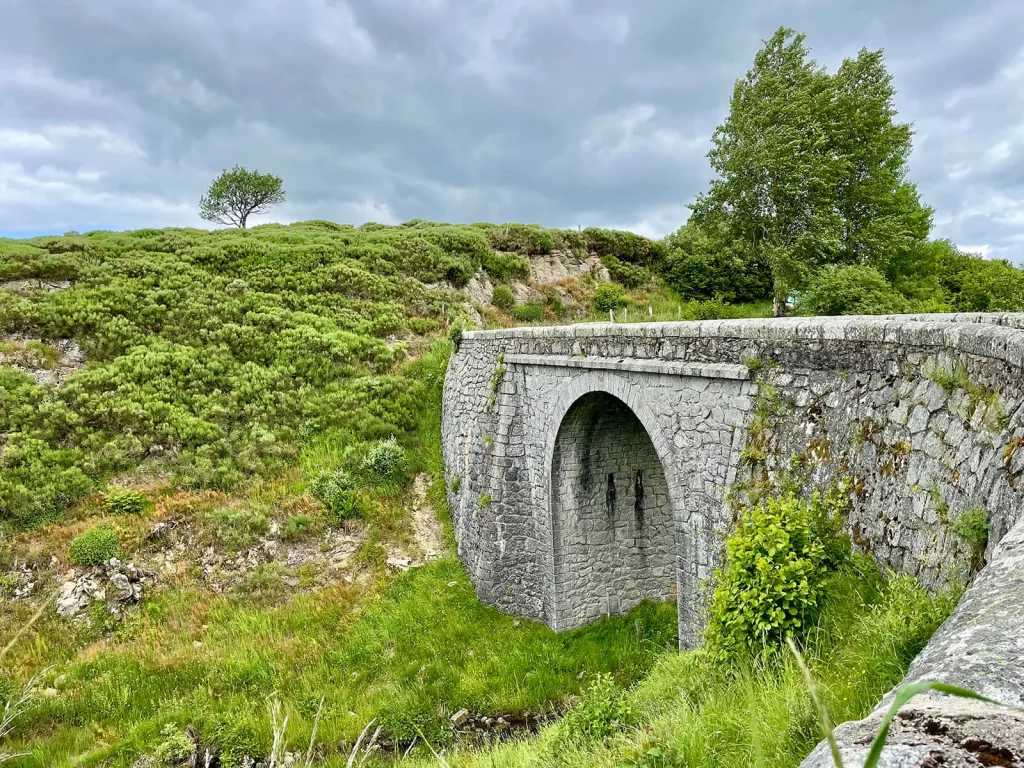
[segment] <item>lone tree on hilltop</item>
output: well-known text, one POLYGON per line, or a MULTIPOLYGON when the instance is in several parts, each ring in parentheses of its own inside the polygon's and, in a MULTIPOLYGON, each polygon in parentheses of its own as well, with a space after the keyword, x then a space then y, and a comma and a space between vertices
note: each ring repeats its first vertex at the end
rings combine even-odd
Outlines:
POLYGON ((233 169, 224 171, 211 185, 206 195, 200 198, 200 217, 205 220, 245 228, 249 215, 265 213, 271 206, 284 202, 285 198, 282 179, 272 174, 262 174, 257 171, 250 171, 237 165, 233 169))

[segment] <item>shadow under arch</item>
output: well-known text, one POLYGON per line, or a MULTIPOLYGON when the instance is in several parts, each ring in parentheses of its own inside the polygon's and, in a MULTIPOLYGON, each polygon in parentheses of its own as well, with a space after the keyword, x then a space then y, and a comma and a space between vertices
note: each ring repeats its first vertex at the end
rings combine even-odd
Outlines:
POLYGON ((672 456, 672 446, 659 419, 643 399, 642 392, 619 377, 603 372, 575 377, 561 392, 551 411, 546 449, 548 528, 550 532, 549 624, 558 631, 580 626, 599 617, 624 613, 644 599, 667 600, 678 590, 681 632, 687 633, 692 597, 687 590, 687 514, 684 504, 684 481, 672 456))

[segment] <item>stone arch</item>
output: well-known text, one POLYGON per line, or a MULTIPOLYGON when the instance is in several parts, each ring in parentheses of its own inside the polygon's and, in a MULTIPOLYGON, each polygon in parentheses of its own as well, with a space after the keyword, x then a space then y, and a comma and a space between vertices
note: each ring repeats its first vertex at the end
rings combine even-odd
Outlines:
MULTIPOLYGON (((579 626, 603 615, 624 613, 645 598, 662 600, 670 598, 693 564, 689 557, 685 482, 660 419, 645 401, 642 391, 614 373, 587 371, 570 378, 562 388, 549 413, 544 459, 548 532, 550 536, 548 621, 558 630, 579 626)), ((680 624, 691 612, 686 592, 679 591, 680 624)))

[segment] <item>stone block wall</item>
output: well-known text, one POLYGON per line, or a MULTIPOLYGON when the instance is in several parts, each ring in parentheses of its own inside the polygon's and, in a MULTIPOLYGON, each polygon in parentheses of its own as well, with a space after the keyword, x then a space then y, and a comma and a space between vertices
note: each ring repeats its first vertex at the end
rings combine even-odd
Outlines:
POLYGON ((580 562, 566 569, 561 531, 578 524, 560 500, 569 492, 552 472, 559 432, 577 400, 598 392, 624 404, 640 423, 662 465, 674 527, 672 534, 682 645, 694 644, 699 634, 703 587, 718 564, 736 513, 735 492, 765 481, 794 483, 807 490, 843 477, 852 480, 851 530, 857 545, 888 565, 936 584, 976 563, 978 553, 954 533, 957 518, 966 511, 983 509, 991 526, 989 553, 1020 516, 1024 433, 1024 317, 1017 315, 941 315, 923 316, 781 319, 623 325, 601 324, 466 333, 452 359, 445 385, 442 439, 459 550, 482 600, 508 612, 540 620, 560 630, 592 617, 595 595, 582 599, 574 574, 589 578, 580 562))

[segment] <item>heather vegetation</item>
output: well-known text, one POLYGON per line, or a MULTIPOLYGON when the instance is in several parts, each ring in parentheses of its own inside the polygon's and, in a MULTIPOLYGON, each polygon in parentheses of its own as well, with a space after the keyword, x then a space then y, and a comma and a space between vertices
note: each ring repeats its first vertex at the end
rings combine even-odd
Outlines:
MULTIPOLYGON (((105 477, 141 466, 152 473, 170 473, 176 487, 230 490, 254 476, 271 476, 294 464, 302 445, 331 435, 360 456, 378 441, 410 434, 430 383, 418 358, 454 325, 471 323, 468 313, 477 311, 460 290, 477 273, 498 284, 480 322, 561 321, 588 316, 598 280, 589 275, 532 290, 535 301, 517 303, 506 282, 529 275, 528 257, 560 249, 572 259, 591 254, 623 264, 647 264, 661 245, 626 233, 563 232, 519 225, 444 226, 415 221, 399 228, 368 224, 358 229, 321 222, 284 226, 268 225, 245 231, 151 230, 0 242, 0 278, 10 281, 66 281, 70 285, 57 291, 0 292, 0 323, 11 342, 55 352, 53 342, 72 338, 82 349, 89 363, 56 388, 34 381, 30 364, 0 369, 0 417, 6 437, 0 486, 0 521, 26 528, 58 519, 72 502, 100 489, 105 477)), ((625 306, 628 294, 620 288, 614 306, 625 306)))

